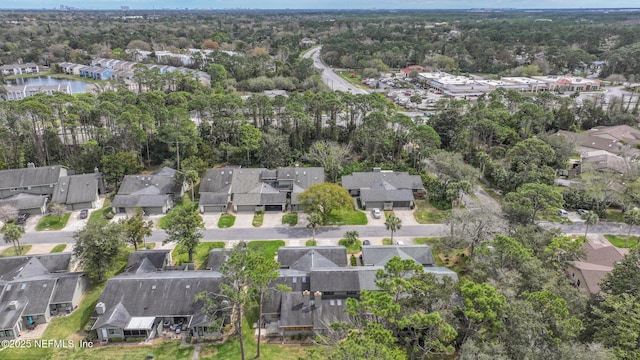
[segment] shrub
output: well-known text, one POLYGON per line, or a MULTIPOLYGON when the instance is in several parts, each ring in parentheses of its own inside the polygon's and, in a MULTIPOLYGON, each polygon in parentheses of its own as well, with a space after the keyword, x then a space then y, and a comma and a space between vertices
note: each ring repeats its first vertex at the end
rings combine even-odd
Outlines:
POLYGON ((357 260, 355 256, 353 255, 351 255, 350 260, 351 266, 357 266, 357 260))
POLYGON ((110 338, 109 341, 115 343, 123 342, 123 338, 119 337, 113 337, 115 338, 110 338))

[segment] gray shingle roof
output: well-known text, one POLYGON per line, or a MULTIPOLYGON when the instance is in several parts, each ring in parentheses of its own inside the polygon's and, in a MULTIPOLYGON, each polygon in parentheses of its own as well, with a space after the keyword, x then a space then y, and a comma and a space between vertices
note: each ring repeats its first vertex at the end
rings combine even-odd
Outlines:
POLYGON ((277 176, 278 180, 288 180, 293 179, 293 184, 298 186, 303 189, 306 189, 312 185, 317 183, 321 183, 325 182, 324 167, 287 167, 289 168, 280 167, 277 171, 277 176))
MULTIPOLYGON (((182 188, 182 185, 176 182, 174 175, 126 175, 118 191, 118 195, 127 195, 132 194, 151 186, 155 186, 155 195, 168 194, 179 194, 182 188)), ((166 171, 162 172, 166 174, 166 171)))
POLYGON ((200 193, 214 193, 225 192, 229 193, 231 189, 231 185, 233 178, 233 172, 239 169, 232 168, 217 168, 213 169, 209 169, 202 178, 200 185, 200 193))
POLYGON ((166 249, 160 249, 156 250, 140 250, 133 252, 129 255, 127 263, 125 268, 130 269, 141 263, 143 259, 147 259, 152 266, 156 269, 162 269, 165 264, 165 259, 170 252, 170 250, 166 249))
POLYGON ((131 317, 159 316, 192 316, 200 310, 200 306, 194 302, 194 296, 202 291, 217 292, 222 278, 221 273, 210 271, 167 271, 163 272, 143 273, 139 274, 125 273, 108 280, 104 290, 100 296, 99 301, 104 303, 106 307, 106 313, 99 317, 93 327, 94 329, 102 326, 107 323, 103 318, 113 308, 120 303, 131 317))
MULTIPOLYGON (((25 277, 23 271, 31 272, 35 267, 31 271, 30 269, 29 263, 38 263, 39 265, 34 265, 37 267, 42 266, 48 273, 61 272, 65 272, 69 270, 71 257, 71 253, 67 252, 63 253, 34 255, 7 257, 0 258, 0 280, 12 281, 14 277, 25 277)), ((35 272, 39 275, 42 274, 42 270, 35 272)))
POLYGON ((7 301, 0 301, 0 330, 12 329, 13 327, 20 319, 23 312, 28 303, 28 300, 18 301, 17 305, 15 310, 11 310, 10 307, 11 300, 7 301))
POLYGON ((383 201, 387 202, 402 201, 414 201, 414 196, 412 190, 406 189, 398 190, 360 189, 360 199, 366 203, 369 202, 383 201))
POLYGON ((65 204, 73 204, 90 202, 96 200, 98 189, 98 174, 84 174, 80 175, 74 175, 61 177, 54 189, 52 197, 52 201, 65 204))
POLYGON ((87 274, 81 273, 70 273, 63 276, 58 277, 56 285, 54 294, 52 298, 51 303, 72 303, 74 293, 80 279, 87 274))
POLYGON ((278 250, 278 260, 280 263, 282 268, 288 268, 297 261, 308 253, 313 252, 321 255, 338 266, 339 267, 343 267, 347 266, 347 259, 346 248, 343 246, 325 246, 321 247, 280 247, 278 250))
POLYGON ((343 176, 341 181, 342 187, 351 190, 367 188, 372 188, 379 182, 384 181, 398 189, 423 190, 423 185, 420 176, 416 175, 410 175, 406 172, 396 172, 382 171, 380 172, 355 172, 350 175, 343 176))
POLYGON ((373 265, 384 266, 389 260, 395 256, 397 256, 403 259, 413 259, 418 263, 422 265, 433 265, 434 261, 431 248, 424 245, 402 245, 380 246, 371 245, 362 247, 362 254, 364 265, 373 265))
POLYGON ((261 172, 267 170, 264 168, 248 168, 242 169, 243 168, 234 170, 233 174, 232 183, 232 193, 237 194, 247 193, 256 188, 260 184, 260 180, 261 172))
POLYGON ((229 252, 227 249, 221 248, 217 248, 210 251, 208 256, 206 270, 218 271, 221 266, 226 260, 228 258, 229 252))
POLYGON ((5 290, 0 299, 0 302, 8 302, 13 301, 24 302, 28 302, 24 309, 23 316, 30 315, 38 315, 46 313, 49 311, 49 302, 52 297, 53 292, 55 288, 56 282, 56 278, 46 278, 44 279, 34 280, 14 281, 9 291, 5 290))
POLYGON ((113 207, 122 207, 126 208, 135 207, 159 207, 167 205, 169 201, 169 195, 115 195, 112 204, 113 207))
MULTIPOLYGON (((199 205, 204 206, 209 206, 220 205, 218 206, 227 205, 230 201, 230 197, 229 193, 225 192, 215 193, 210 192, 204 193, 200 193, 199 205)), ((230 185, 229 188, 230 190, 230 185)))
POLYGON ((46 167, 25 168, 6 170, 0 170, 0 189, 23 188, 31 186, 41 186, 45 185, 56 184, 61 176, 66 176, 66 168, 59 166, 50 166, 46 167))
POLYGON ((303 294, 300 292, 289 292, 282 295, 282 311, 280 321, 280 327, 310 326, 317 330, 327 329, 332 323, 339 322, 347 322, 349 318, 345 311, 346 309, 346 299, 332 299, 323 298, 319 307, 315 300, 311 301, 309 306, 304 306, 303 294))
POLYGON ((20 193, 0 200, 0 206, 9 205, 19 210, 23 210, 36 209, 43 207, 47 202, 48 198, 44 196, 24 193, 20 193))

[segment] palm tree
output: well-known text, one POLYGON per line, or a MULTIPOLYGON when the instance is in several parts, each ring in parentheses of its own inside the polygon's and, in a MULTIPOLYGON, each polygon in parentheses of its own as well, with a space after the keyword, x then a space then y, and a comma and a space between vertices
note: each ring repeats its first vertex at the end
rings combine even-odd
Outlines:
POLYGON ((4 230, 4 240, 8 243, 12 242, 14 246, 15 254, 19 255, 20 244, 19 241, 22 236, 25 232, 25 228, 22 226, 14 224, 6 224, 4 230))
POLYGON ((625 247, 628 247, 628 243, 630 238, 630 234, 633 226, 636 225, 640 225, 640 209, 634 209, 627 211, 624 216, 624 221, 628 226, 629 224, 627 238, 625 243, 625 247))
POLYGON ((590 211, 586 213, 582 216, 582 217, 585 222, 585 234, 584 236, 586 241, 589 226, 597 224, 599 220, 599 217, 596 212, 590 211))
POLYGON ((401 229, 401 223, 402 223, 401 219, 393 215, 389 215, 386 219, 385 224, 386 228, 391 231, 391 243, 394 244, 393 238, 394 234, 394 232, 401 229))
POLYGON ((315 246, 316 243, 315 236, 316 232, 316 229, 322 224, 323 220, 323 218, 321 214, 316 212, 313 212, 307 215, 307 217, 308 225, 307 223, 307 228, 311 228, 312 229, 313 237, 312 241, 315 246))
POLYGON ((359 233, 356 231, 347 231, 345 234, 345 239, 347 240, 347 244, 350 246, 356 243, 357 240, 359 236, 359 233))

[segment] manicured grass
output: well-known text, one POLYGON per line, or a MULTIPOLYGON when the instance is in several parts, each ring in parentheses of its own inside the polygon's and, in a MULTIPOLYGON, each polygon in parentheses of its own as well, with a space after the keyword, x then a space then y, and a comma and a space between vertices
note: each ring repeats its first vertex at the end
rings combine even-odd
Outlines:
POLYGON ((69 356, 65 357, 72 360, 91 360, 114 359, 138 359, 142 360, 146 359, 147 354, 153 354, 153 360, 184 360, 191 359, 193 355, 194 346, 181 346, 180 341, 165 341, 155 345, 137 345, 127 346, 119 344, 111 345, 90 349, 82 349, 69 351, 69 356))
POLYGON ((419 224, 438 224, 445 223, 450 210, 440 210, 431 205, 428 200, 416 200, 415 202, 417 207, 414 213, 414 217, 419 224))
POLYGON ((383 238, 382 240, 382 244, 385 245, 392 245, 392 243, 391 238, 383 238))
POLYGON ((297 224, 298 220, 298 214, 296 213, 290 213, 288 214, 284 214, 282 217, 282 224, 289 224, 290 226, 294 226, 297 224))
POLYGON ((264 213, 260 212, 256 212, 253 219, 252 224, 254 227, 258 227, 262 226, 264 219, 264 213))
POLYGON ((11 246, 0 253, 0 257, 6 257, 23 255, 25 254, 31 249, 32 245, 23 245, 19 248, 17 254, 12 242, 7 244, 11 246))
MULTIPOLYGON (((193 261, 196 269, 200 269, 204 266, 206 266, 207 259, 210 251, 215 248, 224 248, 224 242, 201 242, 195 249, 193 255, 193 261)), ((178 265, 188 262, 188 254, 185 249, 182 245, 178 244, 172 252, 172 257, 174 264, 178 265)))
POLYGON ((365 213, 361 211, 353 210, 345 210, 341 211, 334 211, 330 213, 327 217, 327 225, 366 225, 368 221, 365 213))
POLYGON ((233 215, 228 214, 224 213, 223 215, 222 213, 218 221, 218 227, 221 228, 228 228, 233 226, 235 222, 235 216, 233 215))
POLYGON ((104 226, 108 223, 110 219, 105 218, 105 214, 111 212, 111 202, 107 199, 104 200, 103 208, 95 211, 91 212, 89 217, 88 224, 91 223, 96 223, 100 225, 100 226, 104 226))
POLYGON ((631 248, 637 246, 639 241, 639 236, 631 236, 629 237, 625 235, 621 235, 605 234, 604 237, 614 246, 620 248, 631 248), (629 238, 628 246, 624 245, 629 238))
POLYGON ((144 246, 145 249, 150 250, 154 249, 156 245, 155 241, 150 243, 146 243, 144 246))
POLYGON ((607 216, 606 222, 616 222, 623 223, 624 221, 624 215, 620 210, 608 209, 610 210, 606 210, 607 216))
POLYGON ((362 244, 361 240, 356 240, 352 245, 348 245, 348 240, 346 239, 340 239, 339 241, 339 245, 345 246, 348 254, 353 254, 361 252, 362 244))
POLYGON ((71 214, 72 213, 66 213, 60 217, 53 215, 47 215, 41 218, 36 227, 36 231, 49 230, 60 230, 65 227, 71 214))
POLYGON ((168 213, 159 219, 158 223, 158 227, 162 229, 166 229, 169 219, 175 216, 174 214, 176 213, 176 209, 185 207, 192 206, 192 202, 188 194, 185 194, 183 197, 182 203, 178 205, 177 205, 168 213))
MULTIPOLYGON (((268 344, 263 341, 261 343, 261 355, 260 359, 269 360, 295 360, 302 359, 306 357, 305 349, 313 347, 309 345, 290 344, 286 345, 276 344, 268 344)), ((239 342, 237 336, 230 336, 225 343, 218 345, 206 345, 202 346, 200 354, 200 360, 235 359, 241 359, 239 342)), ((251 328, 246 320, 243 326, 243 334, 245 349, 245 355, 247 359, 252 359, 255 355, 257 347, 256 341, 254 335, 255 329, 251 328)))
POLYGON ((249 249, 253 251, 259 251, 264 253, 267 257, 271 256, 272 257, 276 255, 279 247, 285 246, 285 242, 282 240, 271 240, 269 241, 250 241, 248 244, 249 249))
POLYGON ((395 214, 392 210, 390 211, 384 211, 384 217, 385 219, 390 216, 395 216, 395 214))
POLYGON ((339 75, 350 82, 355 86, 357 87, 361 87, 361 77, 356 73, 347 71, 341 71, 340 70, 339 75), (355 75, 354 77, 350 77, 352 73, 356 74, 355 75))
POLYGON ((65 244, 58 244, 60 245, 56 245, 50 252, 51 253, 59 253, 64 251, 67 245, 65 244))
POLYGON ((315 240, 307 240, 305 244, 305 246, 311 247, 312 246, 317 246, 317 240, 313 241, 315 240))

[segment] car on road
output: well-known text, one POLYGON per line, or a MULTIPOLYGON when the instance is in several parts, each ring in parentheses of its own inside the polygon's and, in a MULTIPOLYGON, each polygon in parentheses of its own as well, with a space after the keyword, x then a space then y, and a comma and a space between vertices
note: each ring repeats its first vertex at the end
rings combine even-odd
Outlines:
POLYGON ((380 209, 378 208, 373 208, 371 212, 372 213, 372 217, 376 219, 380 219, 382 217, 382 213, 380 209))
POLYGON ((580 216, 582 216, 586 215, 589 211, 585 209, 578 209, 577 212, 580 216))
POLYGON ((86 209, 84 209, 80 211, 79 218, 82 219, 86 219, 88 216, 88 210, 86 209))
POLYGON ((28 213, 20 213, 17 218, 16 223, 18 225, 25 225, 27 221, 27 220, 30 216, 30 214, 28 213))
POLYGON ((371 244, 370 240, 363 240, 363 245, 371 245, 371 244))
POLYGON ((567 217, 568 216, 568 212, 567 211, 563 209, 559 209, 558 211, 558 215, 563 217, 567 217))

